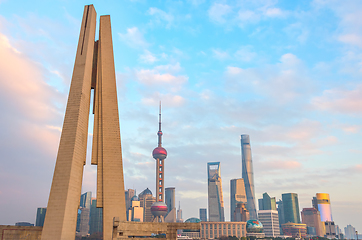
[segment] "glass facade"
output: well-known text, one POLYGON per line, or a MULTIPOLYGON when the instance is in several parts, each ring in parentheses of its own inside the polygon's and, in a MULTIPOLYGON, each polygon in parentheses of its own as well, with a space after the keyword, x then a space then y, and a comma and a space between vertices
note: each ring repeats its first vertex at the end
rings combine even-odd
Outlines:
POLYGON ((220 162, 211 162, 207 164, 208 178, 208 203, 209 217, 209 221, 214 222, 220 222, 224 221, 224 206, 223 199, 222 186, 220 168, 220 162))
POLYGON ((246 195, 247 197, 247 206, 246 206, 249 212, 251 220, 252 219, 257 219, 255 197, 254 181, 253 168, 251 151, 250 140, 249 135, 244 134, 246 135, 241 135, 241 143, 242 165, 242 178, 244 179, 246 195))
POLYGON ((234 179, 230 180, 230 218, 232 222, 237 220, 234 219, 234 212, 236 208, 238 203, 247 203, 244 181, 241 177, 240 179, 234 179))
POLYGON ((283 207, 284 213, 284 222, 287 223, 301 223, 300 218, 299 204, 298 199, 298 195, 295 193, 284 193, 286 194, 282 194, 283 207))
POLYGON ((319 213, 320 211, 321 221, 325 222, 328 221, 333 221, 332 217, 330 201, 329 194, 325 193, 317 193, 316 195, 318 207, 319 213))

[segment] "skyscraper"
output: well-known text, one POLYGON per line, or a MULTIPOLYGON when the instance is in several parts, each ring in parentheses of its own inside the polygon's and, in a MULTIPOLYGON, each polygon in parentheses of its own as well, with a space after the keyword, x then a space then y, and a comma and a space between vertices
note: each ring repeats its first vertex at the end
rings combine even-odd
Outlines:
POLYGON ((271 198, 267 193, 264 193, 262 199, 258 199, 259 210, 277 210, 276 205, 276 201, 275 197, 271 198))
POLYGON ((244 134, 240 136, 241 142, 242 166, 242 178, 244 179, 246 195, 247 197, 247 206, 246 206, 249 212, 251 220, 252 219, 257 219, 255 200, 254 177, 253 170, 252 157, 251 153, 250 140, 249 135, 244 134))
POLYGON ((200 220, 206 222, 207 220, 207 209, 205 208, 200 208, 199 211, 199 216, 200 220))
POLYGON ((207 164, 208 174, 208 201, 209 217, 209 221, 219 222, 223 222, 224 220, 224 207, 222 190, 222 186, 220 168, 220 162, 211 162, 207 164))
POLYGON ((298 195, 295 193, 284 193, 286 194, 282 194, 283 207, 284 215, 284 222, 287 223, 289 222, 294 223, 300 223, 300 216, 298 199, 298 195))
POLYGON ((147 188, 145 190, 141 192, 138 196, 140 203, 140 207, 143 207, 143 221, 146 222, 150 222, 153 220, 153 216, 151 212, 151 207, 154 202, 156 202, 156 198, 154 197, 153 196, 151 191, 147 188))
POLYGON ((103 231, 103 220, 102 222, 103 216, 103 209, 101 208, 97 208, 97 199, 93 198, 91 201, 90 218, 90 229, 89 233, 91 234, 96 233, 102 233, 103 231))
POLYGON ((46 209, 48 208, 38 208, 37 211, 36 219, 36 223, 35 226, 43 226, 45 218, 46 213, 46 209))
POLYGON ((165 202, 167 206, 167 213, 168 213, 173 209, 175 208, 175 187, 167 187, 169 188, 165 188, 165 202))
POLYGON ((134 189, 127 189, 129 190, 125 191, 125 195, 126 207, 127 212, 130 207, 131 205, 131 200, 133 196, 135 196, 136 193, 134 189))
POLYGON ((307 225, 307 227, 311 227, 315 228, 316 232, 316 235, 322 237, 324 236, 323 226, 321 221, 320 214, 318 210, 314 208, 303 208, 301 213, 302 219, 302 223, 307 225))
POLYGON ((250 215, 247 209, 246 208, 246 204, 244 203, 237 203, 236 207, 232 216, 233 216, 233 222, 246 222, 250 219, 250 215))
POLYGON ((88 191, 90 192, 87 192, 81 195, 80 202, 80 207, 85 208, 89 208, 89 210, 91 206, 92 192, 88 191))
POLYGON ((320 212, 321 220, 322 221, 324 222, 329 221, 333 221, 332 217, 330 201, 329 194, 327 193, 317 193, 316 196, 318 207, 318 211, 320 212))
POLYGON ((259 220, 262 224, 264 228, 264 232, 266 237, 276 237, 280 235, 280 229, 279 225, 278 212, 275 210, 259 210, 258 215, 259 220))
POLYGON ((89 230, 90 210, 91 206, 92 192, 88 191, 90 192, 83 193, 81 196, 80 201, 80 206, 78 211, 77 224, 76 231, 83 233, 80 235, 85 235, 87 234, 89 230))
POLYGON ((165 221, 168 222, 176 222, 177 218, 176 217, 175 198, 175 187, 167 187, 169 188, 165 188, 165 202, 167 206, 167 214, 165 218, 165 221))
POLYGON ((180 201, 179 203, 179 207, 177 211, 177 222, 183 222, 182 215, 182 209, 180 207, 180 201))
POLYGON ((352 225, 348 225, 344 228, 345 234, 345 238, 348 239, 356 239, 356 230, 352 225))
POLYGON ((277 206, 277 208, 279 220, 280 234, 283 235, 282 227, 282 223, 283 224, 285 223, 284 218, 284 213, 283 204, 282 200, 280 200, 276 202, 277 206))
POLYGON ((234 179, 230 180, 230 218, 232 222, 235 221, 234 219, 234 215, 235 207, 236 209, 238 203, 247 203, 247 200, 245 190, 244 180, 241 178, 239 179, 234 179))

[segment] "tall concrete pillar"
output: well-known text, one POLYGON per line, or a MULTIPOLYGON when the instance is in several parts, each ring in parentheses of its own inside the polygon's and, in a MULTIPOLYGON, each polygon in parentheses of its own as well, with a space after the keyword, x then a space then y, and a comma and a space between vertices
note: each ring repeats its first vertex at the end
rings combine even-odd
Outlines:
POLYGON ((85 6, 72 80, 68 100, 57 158, 42 235, 42 240, 67 240, 75 238, 77 215, 80 199, 82 183, 83 167, 86 161, 86 156, 91 88, 95 90, 93 107, 94 121, 92 156, 92 164, 97 165, 97 207, 103 208, 103 240, 110 240, 116 238, 117 230, 113 225, 114 218, 121 222, 126 221, 126 213, 122 158, 119 120, 112 38, 110 16, 100 16, 99 40, 94 43, 96 24, 96 13, 93 5, 85 6))
POLYGON ((66 110, 53 178, 42 235, 42 240, 73 239, 75 238, 77 215, 77 210, 79 206, 81 192, 83 169, 86 159, 86 155, 88 131, 91 85, 91 81, 96 23, 96 12, 93 5, 85 6, 74 67, 66 110))
POLYGON ((118 217, 119 221, 126 221, 125 194, 124 187, 122 157, 117 97, 112 38, 110 16, 100 16, 100 20, 97 63, 97 78, 95 88, 95 117, 93 135, 93 141, 92 164, 97 164, 97 207, 103 207, 103 239, 112 239, 113 223, 113 218, 118 217))

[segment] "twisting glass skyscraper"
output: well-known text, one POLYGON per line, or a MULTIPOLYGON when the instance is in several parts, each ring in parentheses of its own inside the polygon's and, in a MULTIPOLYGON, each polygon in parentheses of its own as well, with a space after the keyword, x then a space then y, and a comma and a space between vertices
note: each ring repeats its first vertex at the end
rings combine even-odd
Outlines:
POLYGON ((241 135, 241 143, 242 165, 242 178, 244 179, 246 195, 247 197, 247 211, 248 209, 250 215, 250 219, 257 219, 255 200, 254 180, 253 169, 252 158, 251 153, 250 140, 249 135, 243 134, 245 135, 241 135))
POLYGON ((211 162, 207 164, 208 174, 208 193, 209 221, 222 222, 224 221, 224 207, 222 190, 222 186, 220 170, 220 162, 211 162))

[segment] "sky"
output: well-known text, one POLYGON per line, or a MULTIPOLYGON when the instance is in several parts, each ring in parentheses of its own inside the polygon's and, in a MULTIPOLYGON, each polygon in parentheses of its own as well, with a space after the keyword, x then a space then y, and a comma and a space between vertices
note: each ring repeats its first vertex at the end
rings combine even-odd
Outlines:
MULTIPOLYGON (((163 145, 169 153, 165 163, 165 187, 176 187, 176 205, 181 205, 184 219, 199 216, 199 208, 207 208, 207 162, 220 162, 226 221, 230 219, 230 179, 241 178, 241 159, 240 134, 250 134, 256 198, 261 198, 264 192, 281 200, 281 193, 298 193, 300 210, 312 206, 312 198, 318 192, 330 194, 333 219, 342 229, 349 223, 362 232, 362 65, 362 2, 349 0, 279 1, 270 0, 236 1, 223 0, 147 1, 143 0, 89 1, 56 0, 52 1, 21 1, 0 0, 0 224, 13 224, 20 221, 35 222, 36 209, 47 205, 74 62, 84 5, 94 4, 98 16, 111 15, 122 145, 125 187, 135 189, 139 193, 146 188, 155 189, 155 163, 151 151, 157 146, 158 104, 162 100, 162 117, 163 145)), ((93 119, 90 115, 87 164, 84 169, 82 192, 92 191, 95 198, 96 184, 96 166, 90 165, 90 155, 93 119)))

